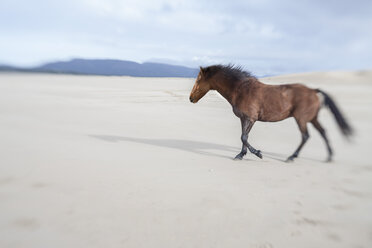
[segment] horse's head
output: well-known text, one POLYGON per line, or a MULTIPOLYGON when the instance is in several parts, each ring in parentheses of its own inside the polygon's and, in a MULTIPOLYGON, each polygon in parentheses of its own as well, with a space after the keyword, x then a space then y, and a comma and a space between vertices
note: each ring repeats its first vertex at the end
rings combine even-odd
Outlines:
POLYGON ((197 103, 211 88, 209 81, 208 81, 206 76, 207 68, 204 68, 200 67, 200 70, 194 85, 192 90, 190 94, 190 98, 189 98, 192 103, 197 103))

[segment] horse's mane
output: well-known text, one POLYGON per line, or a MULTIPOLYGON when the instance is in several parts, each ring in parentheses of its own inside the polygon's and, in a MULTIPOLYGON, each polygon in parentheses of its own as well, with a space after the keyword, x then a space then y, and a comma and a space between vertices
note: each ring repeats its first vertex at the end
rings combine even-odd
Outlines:
POLYGON ((241 81, 242 79, 251 78, 255 78, 250 72, 246 71, 240 66, 232 64, 225 65, 217 64, 219 65, 214 65, 207 67, 203 68, 204 75, 207 79, 211 77, 217 73, 223 73, 224 76, 228 78, 230 82, 241 81))

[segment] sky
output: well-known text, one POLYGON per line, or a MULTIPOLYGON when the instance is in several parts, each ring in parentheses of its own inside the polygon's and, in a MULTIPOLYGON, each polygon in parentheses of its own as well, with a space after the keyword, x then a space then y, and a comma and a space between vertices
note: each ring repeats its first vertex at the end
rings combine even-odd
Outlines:
POLYGON ((195 67, 223 63, 234 63, 242 66, 257 75, 276 74, 311 71, 372 69, 372 1, 352 0, 295 1, 283 0, 232 0, 228 1, 184 0, 141 0, 66 0, 62 1, 48 0, 0 0, 0 63, 21 66, 33 66, 56 60, 67 60, 73 58, 104 58, 128 60, 139 62, 161 62, 195 67))

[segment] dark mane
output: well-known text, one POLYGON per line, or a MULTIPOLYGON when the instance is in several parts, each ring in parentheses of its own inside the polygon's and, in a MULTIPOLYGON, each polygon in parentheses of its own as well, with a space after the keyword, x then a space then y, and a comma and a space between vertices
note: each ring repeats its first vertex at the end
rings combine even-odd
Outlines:
POLYGON ((250 72, 246 71, 240 66, 234 65, 235 64, 222 65, 218 64, 220 65, 214 65, 204 68, 205 74, 206 77, 209 78, 217 73, 222 73, 225 77, 229 78, 229 81, 239 81, 243 79, 250 78, 255 78, 250 72))

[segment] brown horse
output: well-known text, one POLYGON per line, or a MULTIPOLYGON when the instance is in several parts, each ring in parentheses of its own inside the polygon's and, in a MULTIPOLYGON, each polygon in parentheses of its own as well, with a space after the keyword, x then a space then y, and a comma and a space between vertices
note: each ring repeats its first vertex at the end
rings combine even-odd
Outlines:
POLYGON ((311 89, 301 84, 269 85, 261 83, 258 79, 240 68, 232 65, 216 65, 203 68, 201 67, 194 86, 190 95, 190 101, 195 104, 200 99, 210 90, 217 90, 232 106, 234 114, 241 119, 242 132, 241 139, 243 144, 241 151, 235 158, 241 160, 246 153, 248 148, 250 152, 262 159, 261 151, 257 150, 248 143, 248 135, 252 127, 256 121, 271 122, 280 121, 290 117, 294 117, 299 127, 302 137, 301 143, 292 155, 288 157, 287 161, 293 161, 297 156, 309 137, 306 123, 311 122, 321 135, 326 143, 328 154, 327 162, 332 160, 332 151, 325 131, 318 120, 318 113, 322 104, 318 96, 319 92, 323 97, 323 104, 329 108, 333 114, 342 132, 345 136, 349 136, 353 133, 351 128, 329 95, 318 89, 311 89))

